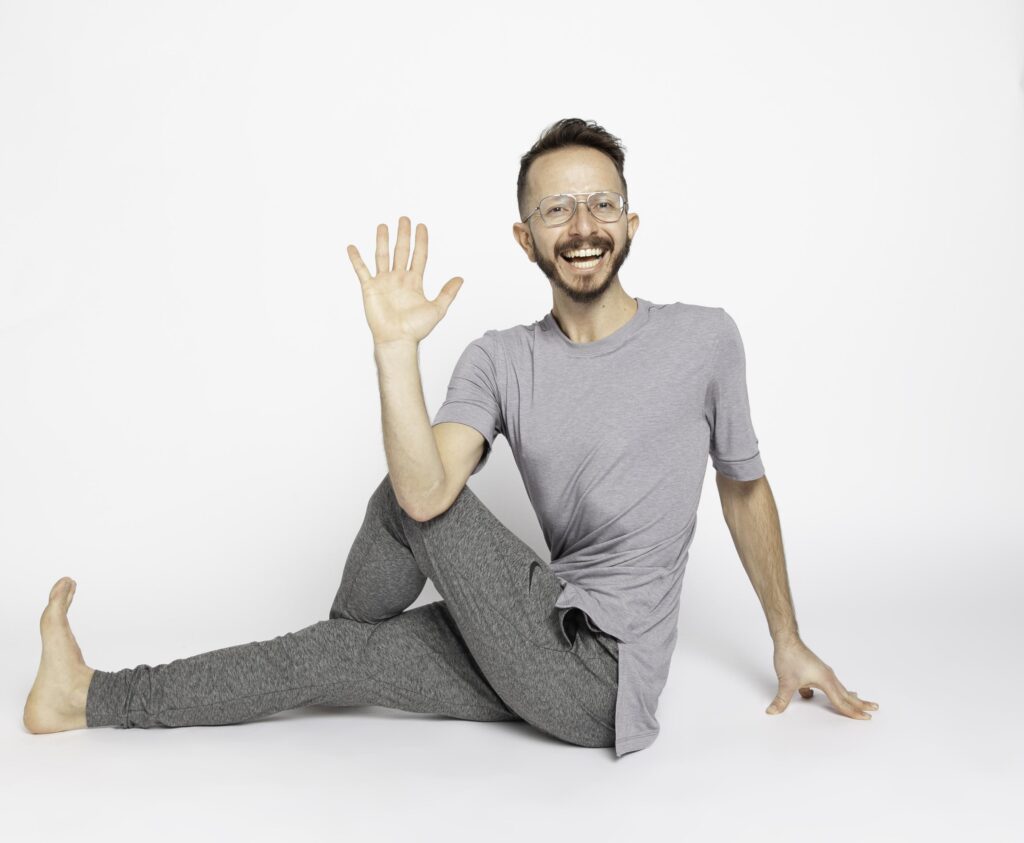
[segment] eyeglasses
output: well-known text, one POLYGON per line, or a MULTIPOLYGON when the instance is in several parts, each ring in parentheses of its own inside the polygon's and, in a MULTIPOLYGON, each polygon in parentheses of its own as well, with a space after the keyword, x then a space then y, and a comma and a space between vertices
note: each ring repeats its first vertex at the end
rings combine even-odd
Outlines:
POLYGON ((587 194, 564 194, 548 196, 541 200, 538 206, 523 220, 524 224, 535 214, 539 212, 542 221, 548 228, 563 225, 573 217, 577 209, 577 196, 585 197, 585 202, 591 213, 597 220, 608 223, 617 222, 628 207, 628 203, 620 193, 608 191, 600 191, 587 194))

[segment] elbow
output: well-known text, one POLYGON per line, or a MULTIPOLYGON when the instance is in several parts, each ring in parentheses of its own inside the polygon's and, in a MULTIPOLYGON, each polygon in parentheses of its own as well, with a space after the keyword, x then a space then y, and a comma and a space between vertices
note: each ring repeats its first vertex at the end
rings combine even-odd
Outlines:
POLYGON ((430 507, 422 502, 415 502, 407 498, 400 496, 396 493, 396 497, 399 507, 407 516, 413 520, 421 523, 429 520, 434 517, 430 507))
POLYGON ((422 505, 416 506, 401 505, 401 509, 413 520, 422 523, 431 520, 434 516, 430 509, 422 505))
POLYGON ((432 520, 445 511, 451 503, 439 502, 437 496, 422 500, 416 505, 405 509, 410 518, 418 522, 423 523, 432 520))
POLYGON ((413 519, 421 523, 430 521, 444 513, 450 507, 450 503, 439 506, 430 506, 421 508, 414 514, 409 514, 413 519))

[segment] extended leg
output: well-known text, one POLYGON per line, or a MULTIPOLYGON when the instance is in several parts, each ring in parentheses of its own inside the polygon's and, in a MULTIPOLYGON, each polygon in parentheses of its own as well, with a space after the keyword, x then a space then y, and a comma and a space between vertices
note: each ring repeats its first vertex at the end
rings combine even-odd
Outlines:
POLYGON ((269 640, 233 646, 155 666, 141 665, 115 672, 95 671, 90 685, 86 707, 86 725, 131 727, 221 725, 250 721, 281 711, 314 704, 334 706, 380 705, 407 711, 439 714, 467 720, 492 721, 520 719, 498 697, 482 675, 459 634, 442 600, 401 614, 386 621, 372 624, 346 619, 327 620, 269 640))

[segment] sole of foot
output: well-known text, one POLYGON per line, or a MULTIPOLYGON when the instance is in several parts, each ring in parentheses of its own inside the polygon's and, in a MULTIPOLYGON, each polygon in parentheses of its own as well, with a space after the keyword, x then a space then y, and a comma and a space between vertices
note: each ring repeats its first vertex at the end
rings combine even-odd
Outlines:
POLYGON ((28 731, 34 734, 43 734, 87 727, 85 708, 89 685, 94 670, 88 667, 70 627, 67 613, 72 602, 77 585, 71 577, 62 577, 51 588, 49 599, 40 619, 40 632, 42 640, 42 653, 38 672, 25 704, 23 722, 28 731))

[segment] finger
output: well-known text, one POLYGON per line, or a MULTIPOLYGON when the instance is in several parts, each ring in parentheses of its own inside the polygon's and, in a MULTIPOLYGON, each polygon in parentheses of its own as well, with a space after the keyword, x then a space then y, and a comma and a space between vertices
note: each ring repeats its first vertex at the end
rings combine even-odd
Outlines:
POLYGON ((412 259, 411 271, 421 277, 423 276, 427 259, 428 245, 427 227, 421 223, 416 226, 416 239, 415 248, 412 259))
POLYGON ((455 276, 447 282, 433 301, 442 307, 442 318, 447 312, 450 305, 454 300, 458 292, 461 288, 463 281, 461 277, 455 276))
POLYGON ((862 713, 868 711, 868 706, 858 698, 855 692, 845 691, 845 696, 850 705, 862 713))
POLYGON ((365 283, 369 281, 371 277, 370 273, 360 256, 357 248, 353 245, 348 245, 347 250, 349 258, 361 283, 365 283))
POLYGON ((377 226, 376 250, 375 254, 377 274, 385 273, 390 271, 389 250, 389 237, 387 225, 382 223, 377 226))
POLYGON ((859 711, 864 712, 868 710, 868 706, 861 700, 860 700, 855 691, 850 691, 846 689, 842 682, 835 678, 835 683, 851 705, 859 711))
POLYGON ((855 698, 859 704, 863 707, 874 710, 877 710, 879 707, 877 702, 866 700, 859 698, 855 691, 849 691, 849 695, 855 698))
POLYGON ((410 228, 411 222, 409 218, 405 216, 400 216, 398 224, 393 270, 405 273, 408 269, 410 241, 410 228))
POLYGON ((848 698, 845 690, 838 681, 824 687, 818 686, 825 692, 833 706, 842 713, 854 719, 871 719, 871 715, 863 711, 858 707, 848 698))
POLYGON ((766 710, 766 713, 774 715, 783 712, 787 707, 796 688, 780 685, 779 692, 766 710))

